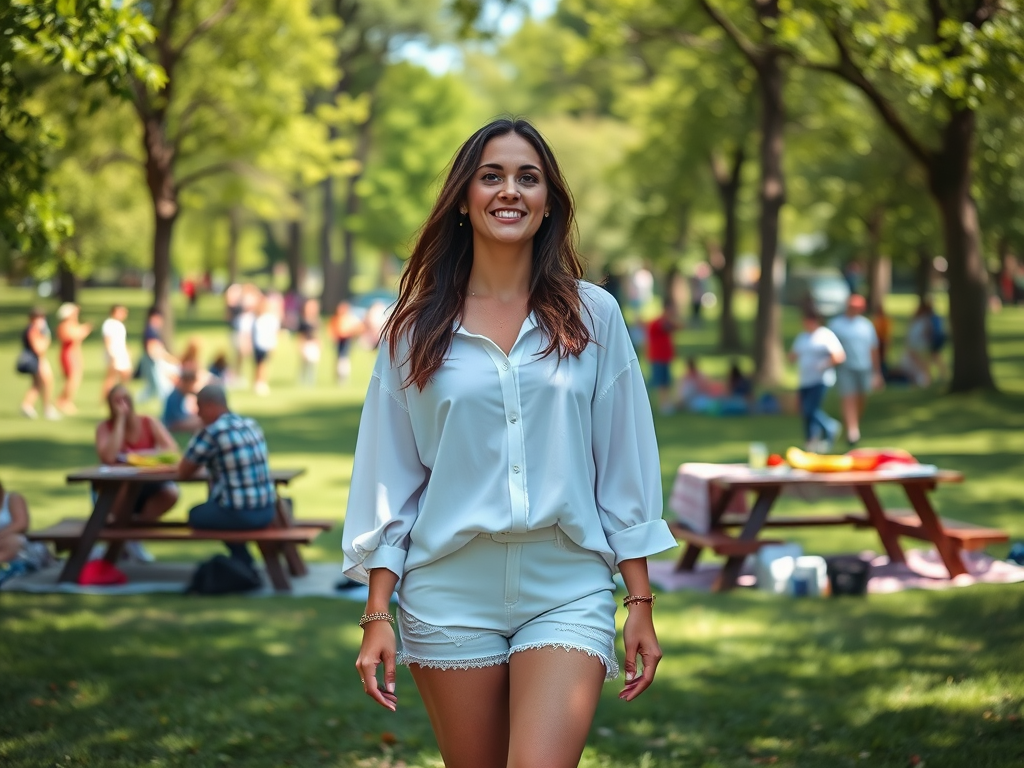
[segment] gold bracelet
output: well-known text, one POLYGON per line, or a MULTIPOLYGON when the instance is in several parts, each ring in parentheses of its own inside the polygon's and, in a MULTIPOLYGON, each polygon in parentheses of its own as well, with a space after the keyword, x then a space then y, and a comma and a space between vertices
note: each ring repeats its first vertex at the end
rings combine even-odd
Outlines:
POLYGON ((377 613, 363 614, 359 621, 359 626, 362 627, 368 623, 376 621, 387 621, 392 624, 394 624, 394 618, 391 614, 384 612, 379 612, 377 613))
POLYGON ((653 605, 657 596, 653 595, 629 595, 623 598, 623 605, 628 608, 632 605, 643 603, 653 605))

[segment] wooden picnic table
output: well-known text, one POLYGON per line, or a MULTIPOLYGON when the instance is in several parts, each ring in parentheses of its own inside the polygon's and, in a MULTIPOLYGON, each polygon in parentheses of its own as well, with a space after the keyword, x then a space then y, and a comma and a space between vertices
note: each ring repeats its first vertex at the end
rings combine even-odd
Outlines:
MULTIPOLYGON (((221 538, 225 539, 257 541, 272 581, 276 589, 289 589, 288 581, 277 559, 278 553, 283 556, 292 575, 304 575, 307 570, 296 544, 310 539, 325 527, 319 520, 308 528, 296 528, 287 502, 278 491, 275 519, 267 533, 246 531, 224 532, 195 531, 180 523, 133 523, 131 517, 143 484, 158 482, 209 482, 209 475, 204 467, 188 478, 179 478, 176 466, 162 467, 136 467, 125 465, 101 465, 71 472, 65 477, 68 483, 89 482, 96 491, 96 501, 86 522, 67 520, 49 530, 36 533, 36 538, 57 541, 68 547, 70 554, 59 577, 60 582, 76 582, 97 540, 110 541, 105 557, 110 562, 116 561, 125 540, 172 540, 221 538)), ((305 469, 271 469, 270 474, 277 490, 304 474, 305 469)))
POLYGON ((727 558, 713 588, 717 591, 729 590, 736 586, 745 558, 772 541, 760 538, 765 527, 851 525, 875 529, 891 562, 907 562, 898 537, 907 536, 932 543, 951 578, 966 573, 960 551, 979 549, 989 544, 1009 541, 1007 532, 939 518, 928 496, 942 483, 962 483, 964 478, 960 472, 945 470, 916 472, 912 469, 825 473, 813 473, 782 468, 727 474, 707 480, 718 493, 710 494, 709 531, 698 534, 679 525, 672 525, 675 535, 688 543, 677 564, 677 570, 693 570, 703 549, 709 548, 727 558), (860 498, 866 514, 855 513, 809 517, 771 516, 775 502, 786 487, 849 488, 860 498), (909 510, 885 510, 876 492, 876 486, 895 485, 903 489, 911 505, 909 510), (751 491, 757 497, 748 515, 725 514, 735 495, 751 491), (740 528, 738 535, 729 534, 729 528, 740 528))

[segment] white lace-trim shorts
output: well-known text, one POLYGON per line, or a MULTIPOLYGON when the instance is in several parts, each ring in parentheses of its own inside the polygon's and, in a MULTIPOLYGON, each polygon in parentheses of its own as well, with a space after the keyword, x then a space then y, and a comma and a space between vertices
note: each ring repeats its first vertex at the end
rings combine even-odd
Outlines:
POLYGON ((609 566, 599 554, 580 548, 555 526, 525 533, 480 534, 459 550, 431 564, 407 572, 399 585, 399 628, 401 643, 397 662, 441 669, 466 669, 505 664, 516 651, 547 647, 587 653, 600 659, 606 670, 606 680, 618 678, 619 670, 615 654, 615 586, 609 566))

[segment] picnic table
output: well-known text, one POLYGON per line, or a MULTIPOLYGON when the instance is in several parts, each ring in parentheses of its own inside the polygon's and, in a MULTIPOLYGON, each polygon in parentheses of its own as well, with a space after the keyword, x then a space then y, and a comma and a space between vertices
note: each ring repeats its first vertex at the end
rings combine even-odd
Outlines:
POLYGON ((1008 532, 938 517, 929 497, 939 484, 960 483, 964 480, 962 473, 928 466, 916 467, 910 466, 869 471, 817 473, 791 469, 787 467, 753 470, 741 464, 722 467, 722 473, 707 479, 709 485, 707 530, 697 530, 678 523, 670 524, 674 533, 686 546, 677 563, 677 570, 693 570, 702 552, 707 548, 726 559, 713 589, 723 592, 736 586, 745 558, 769 543, 778 543, 778 539, 761 538, 765 528, 848 525, 875 529, 891 562, 906 563, 906 558, 898 537, 905 536, 932 543, 951 578, 967 572, 961 556, 962 550, 974 550, 1009 540, 1008 532), (851 490, 861 501, 865 512, 809 516, 771 516, 774 505, 784 490, 832 490, 842 488, 851 490), (877 487, 888 485, 901 487, 911 505, 910 509, 885 509, 876 492, 877 487), (752 492, 756 499, 748 514, 730 512, 738 495, 752 492), (740 529, 736 535, 730 529, 740 529))
POLYGON ((308 572, 297 545, 311 543, 319 533, 333 525, 332 521, 312 520, 293 520, 289 501, 281 495, 280 488, 305 473, 304 469, 271 469, 271 478, 278 490, 275 518, 269 528, 246 531, 220 531, 192 529, 184 523, 162 521, 141 523, 132 522, 132 514, 143 484, 157 482, 208 482, 209 474, 202 468, 189 478, 179 478, 176 467, 136 467, 125 465, 102 465, 71 472, 65 477, 68 484, 90 482, 97 493, 93 509, 88 518, 67 518, 52 527, 27 533, 30 540, 52 541, 58 549, 67 549, 70 553, 59 577, 60 582, 76 582, 96 543, 101 540, 109 542, 104 558, 111 562, 115 562, 126 540, 157 541, 207 540, 256 543, 263 557, 267 573, 276 590, 290 590, 290 582, 281 563, 282 558, 291 576, 301 576, 308 572))

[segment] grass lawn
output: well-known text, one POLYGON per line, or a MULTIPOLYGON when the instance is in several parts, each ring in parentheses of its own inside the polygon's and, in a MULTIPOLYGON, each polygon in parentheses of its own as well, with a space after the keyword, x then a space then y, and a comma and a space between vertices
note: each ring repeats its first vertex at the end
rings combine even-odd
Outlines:
MULTIPOLYGON (((1009 585, 826 601, 793 601, 742 590, 727 595, 665 594, 658 599, 657 619, 665 654, 656 687, 630 705, 619 701, 613 684, 605 692, 582 764, 590 768, 777 765, 804 768, 850 766, 1017 767, 1024 762, 1024 586, 1009 585)), ((390 715, 362 696, 353 664, 360 636, 357 603, 319 599, 35 596, 0 593, 0 766, 55 766, 441 766, 426 717, 408 673, 399 671, 399 713, 390 715)), ((1021 499, 1024 470, 1024 311, 1015 308, 993 316, 991 349, 1002 394, 948 397, 937 391, 890 390, 873 398, 864 429, 867 444, 904 446, 925 461, 965 471, 968 481, 935 494, 938 511, 950 517, 1009 529, 1015 540, 1024 539, 1021 499)), ((295 387, 296 351, 287 340, 279 351, 269 399, 232 392, 233 408, 258 418, 267 433, 275 465, 308 468, 292 490, 299 515, 343 518, 360 403, 373 359, 358 352, 351 384, 334 388, 325 358, 318 389, 295 387)), ((58 422, 28 421, 17 410, 26 380, 12 373, 30 293, 0 287, 0 480, 27 495, 37 527, 89 511, 86 489, 62 482, 66 470, 95 463, 91 431, 104 412, 98 400, 101 348, 95 337, 86 344, 87 378, 79 400, 81 415, 58 422)), ((681 460, 741 461, 750 440, 764 440, 774 452, 800 441, 797 417, 720 418, 679 415, 658 419, 666 493, 681 460)), ((84 318, 98 325, 113 300, 132 308, 129 330, 137 350, 145 299, 141 292, 100 290, 83 292, 84 318)), ((880 549, 872 533, 832 528, 794 534, 811 553, 880 549)), ((197 335, 210 355, 226 345, 216 298, 204 297, 195 318, 180 318, 178 340, 197 335)), ((722 371, 728 360, 713 356, 714 328, 706 327, 681 333, 682 352, 707 358, 710 372, 722 371)), ((151 547, 161 559, 201 559, 218 546, 169 544, 151 547)), ((340 532, 321 537, 310 558, 338 561, 340 532)), ((177 516, 202 497, 202 489, 186 485, 177 516)), ((913 302, 894 296, 889 308, 902 324, 913 302)), ((783 511, 807 511, 799 502, 786 502, 783 511)), ((796 330, 795 318, 787 316, 788 340, 796 330)))

